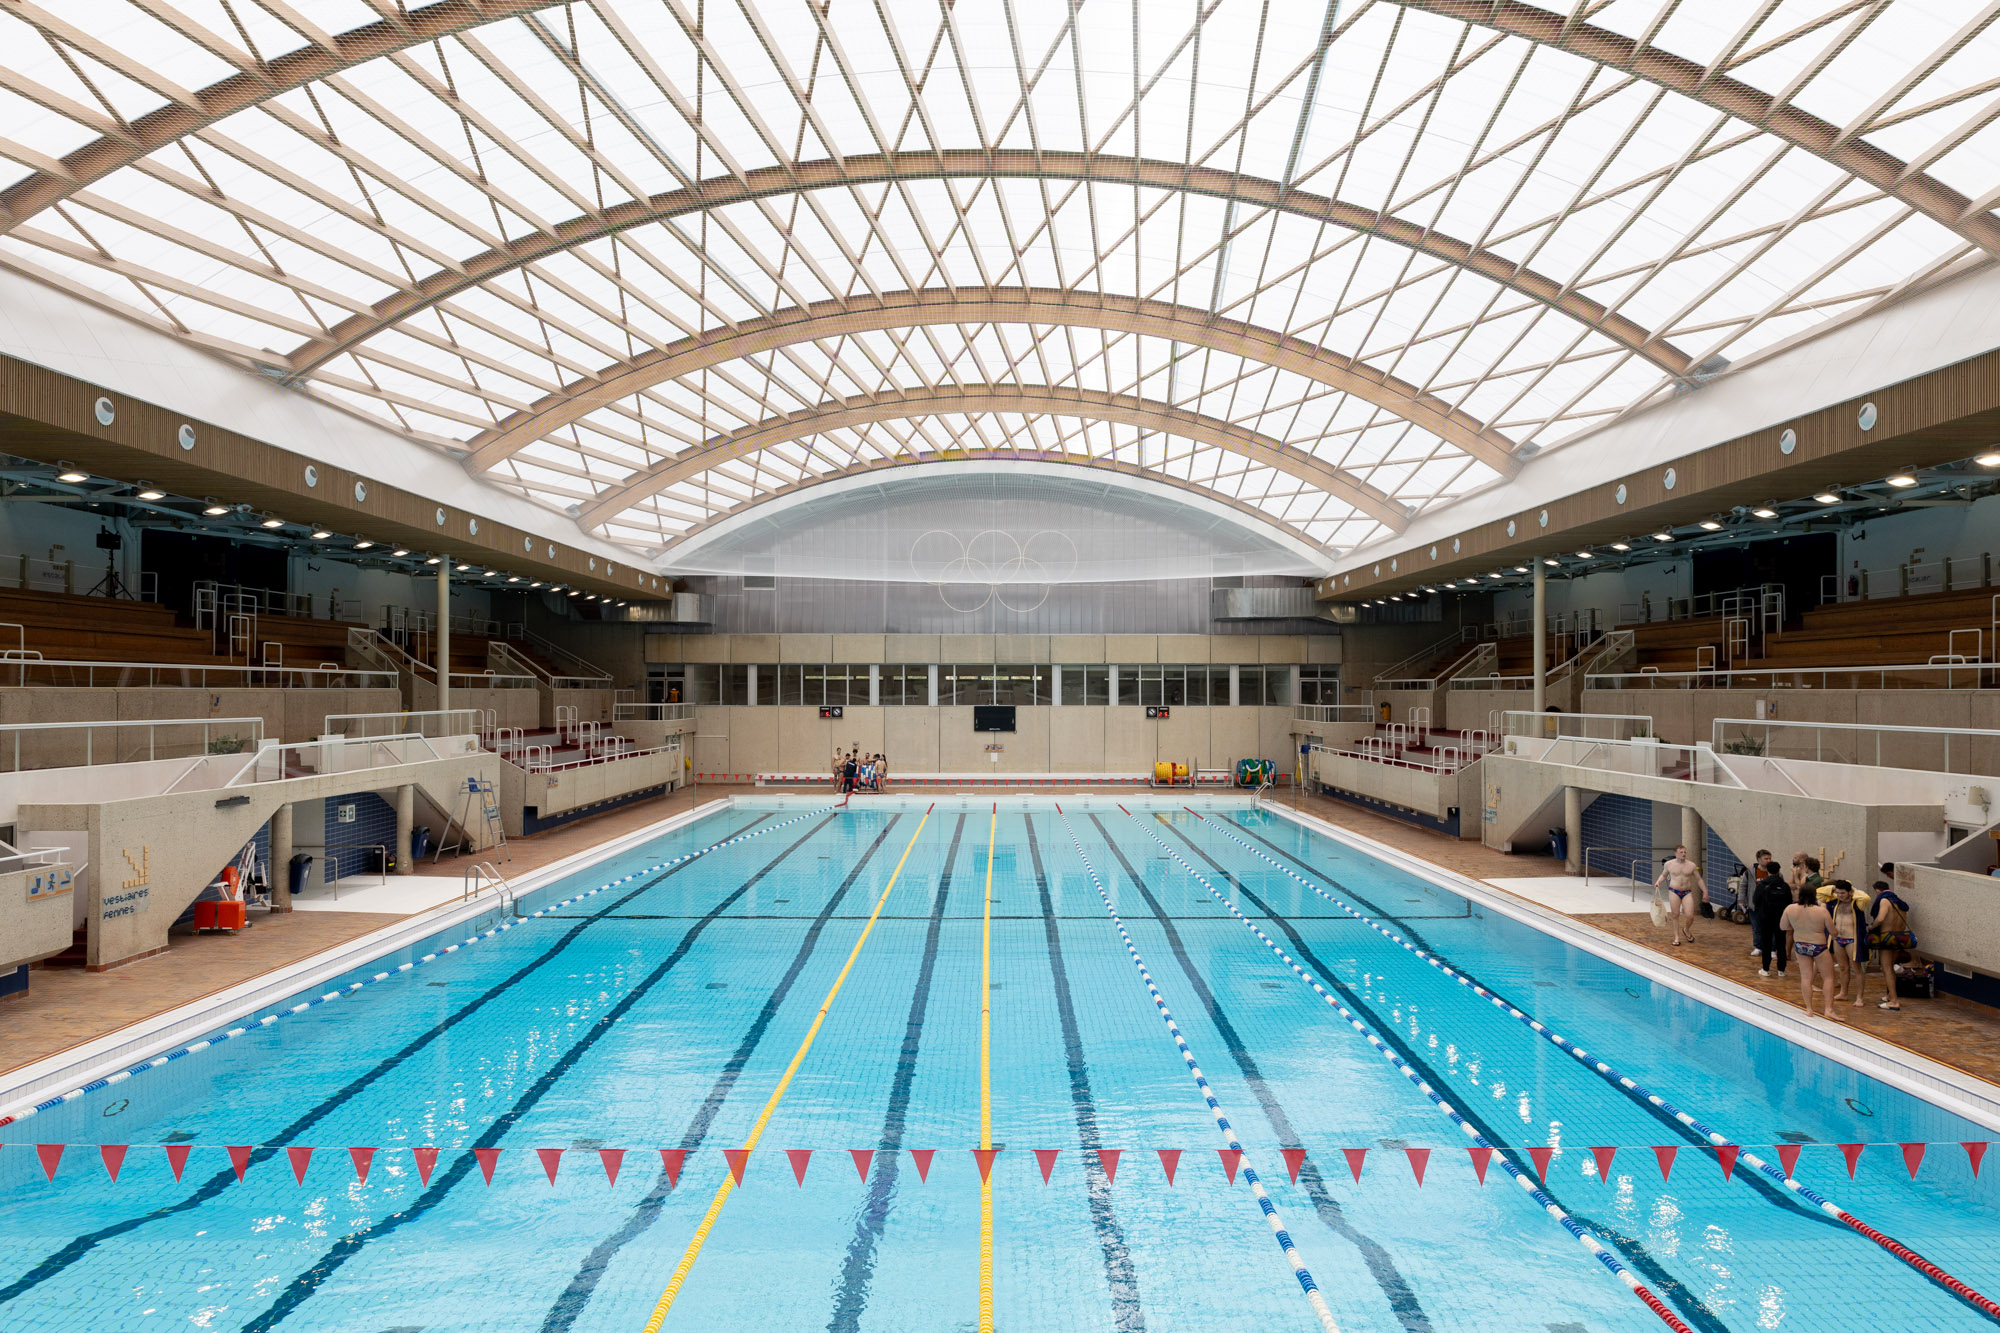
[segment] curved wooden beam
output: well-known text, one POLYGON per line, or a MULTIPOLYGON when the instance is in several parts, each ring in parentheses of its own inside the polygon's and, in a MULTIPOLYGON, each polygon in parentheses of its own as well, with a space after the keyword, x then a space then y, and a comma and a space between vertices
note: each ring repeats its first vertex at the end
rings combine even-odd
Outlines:
POLYGON ((827 301, 785 310, 703 333, 619 364, 550 394, 469 442, 466 466, 475 473, 495 467, 527 445, 605 405, 681 376, 788 345, 890 328, 946 324, 1019 323, 1089 327, 1162 338, 1205 347, 1286 370, 1371 403, 1429 431, 1505 476, 1519 471, 1512 441, 1446 401, 1374 368, 1301 339, 1189 307, 1140 298, 1053 289, 907 291, 827 301))
POLYGON ((130 122, 125 134, 104 136, 63 156, 61 173, 35 171, 0 193, 0 232, 10 228, 171 143, 279 94, 386 55, 425 44, 460 31, 553 6, 556 0, 439 0, 330 37, 229 76, 194 93, 194 105, 169 103, 130 122))
POLYGON ((871 474, 899 473, 957 463, 991 461, 1052 464, 1105 473, 1185 492, 1205 502, 1228 508, 1257 528, 1276 529, 1286 541, 1296 543, 1321 557, 1336 558, 1343 550, 1316 542, 1289 524, 1250 503, 1193 482, 1175 478, 1130 463, 1088 459, 1055 451, 970 449, 927 458, 872 459, 822 473, 810 474, 710 517, 667 540, 660 553, 663 557, 710 531, 742 519, 764 505, 825 484, 871 474))
POLYGON ((1678 377, 1689 373, 1690 357, 1643 328, 1557 280, 1521 267, 1507 258, 1386 213, 1228 171, 1164 161, 1090 153, 995 149, 971 149, 874 154, 769 167, 715 178, 575 218, 472 257, 453 269, 441 270, 375 303, 370 312, 345 318, 326 335, 302 345, 287 358, 293 375, 305 375, 406 318, 502 274, 578 246, 639 226, 766 197, 811 190, 900 181, 953 178, 1018 178, 1071 180, 1204 194, 1368 234, 1480 275, 1588 325, 1678 377))
MULTIPOLYGON (((586 529, 604 524, 639 501, 729 461, 826 431, 883 421, 921 417, 1007 413, 1068 416, 1116 422, 1177 435, 1249 458, 1332 494, 1398 532, 1408 524, 1408 512, 1389 496, 1342 470, 1282 441, 1227 421, 1131 395, 1046 386, 974 385, 839 399, 727 432, 636 474, 581 508, 576 521, 586 529)), ((945 451, 941 457, 957 457, 959 451, 945 451)))

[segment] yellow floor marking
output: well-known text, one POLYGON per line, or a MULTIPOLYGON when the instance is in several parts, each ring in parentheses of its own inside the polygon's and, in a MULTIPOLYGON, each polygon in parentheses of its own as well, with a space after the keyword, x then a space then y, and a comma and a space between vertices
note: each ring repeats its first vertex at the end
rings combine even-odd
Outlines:
MULTIPOLYGON (((745 1152, 754 1149, 792 1080, 810 1049, 834 1001, 861 952, 935 805, 925 811, 846 961, 823 1000, 814 1019, 792 1059, 762 1109, 742 1147, 745 1152)), ((658 1333, 735 1185, 734 1175, 725 1171, 722 1182, 645 1327, 645 1333, 658 1333)))
MULTIPOLYGON (((990 1076, 991 1024, 990 1020, 992 891, 994 850, 997 836, 997 802, 990 822, 985 881, 982 941, 982 988, 980 1054, 980 1147, 989 1151, 992 1146, 991 1081, 990 1076)), ((978 1333, 994 1333, 993 1284, 993 1198, 989 1167, 981 1186, 978 1333)))

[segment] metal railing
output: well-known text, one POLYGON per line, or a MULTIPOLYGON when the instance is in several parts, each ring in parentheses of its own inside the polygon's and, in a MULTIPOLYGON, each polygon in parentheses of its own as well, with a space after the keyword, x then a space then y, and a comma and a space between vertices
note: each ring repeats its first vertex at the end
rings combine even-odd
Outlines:
POLYGON ((1516 735, 1508 740, 1506 750, 1523 758, 1570 767, 1737 788, 1747 785, 1720 763, 1716 752, 1706 744, 1691 746, 1663 743, 1643 737, 1621 740, 1572 737, 1552 739, 1516 735))
POLYGON ((1504 710, 1498 720, 1500 734, 1509 737, 1519 736, 1541 739, 1627 740, 1653 735, 1654 719, 1649 715, 1635 715, 1592 713, 1557 714, 1527 710, 1504 710))
POLYGON ((286 744, 266 743, 224 786, 228 787, 251 786, 305 776, 360 772, 443 758, 427 738, 413 733, 353 740, 342 738, 286 744))
MULTIPOLYGON (((23 555, 0 555, 0 587, 65 595, 107 596, 99 590, 105 567, 101 562, 80 566, 74 561, 54 561, 23 555)), ((138 601, 152 603, 158 602, 157 572, 143 570, 139 576, 138 601)))
POLYGON ((609 688, 612 677, 600 668, 560 645, 530 630, 522 622, 506 625, 506 640, 522 642, 555 661, 563 668, 560 678, 594 681, 592 688, 609 688))
POLYGON ((32 723, 0 725, 0 760, 10 761, 5 771, 22 771, 254 752, 263 742, 263 718, 256 717, 206 719, 32 723), (166 728, 192 733, 181 739, 161 737, 166 728), (113 733, 101 744, 96 734, 103 730, 113 733), (80 732, 82 741, 80 762, 75 739, 80 732), (23 741, 28 743, 24 765, 23 741))
MULTIPOLYGON (((1293 706, 1293 721, 1314 724, 1373 723, 1376 717, 1376 711, 1372 705, 1339 704, 1335 705, 1307 705, 1299 704, 1293 706)), ((646 707, 678 708, 685 705, 650 705, 646 707)), ((622 713, 614 716, 622 719, 622 713)))
POLYGON ((1864 570, 1822 575, 1820 583, 1820 604, 1825 605, 1994 587, 1991 553, 1976 555, 1907 563, 1879 570, 1864 570))
MULTIPOLYGON (((659 722, 687 720, 691 715, 690 710, 692 706, 687 704, 616 702, 613 707, 613 721, 654 721, 659 722)), ((1370 711, 1364 707, 1363 712, 1370 711)))
POLYGON ((71 849, 66 846, 33 848, 22 850, 5 841, 0 841, 0 874, 32 869, 48 868, 65 862, 71 849))
POLYGON ((577 758, 554 759, 546 746, 533 744, 522 748, 519 765, 525 772, 542 773, 563 771, 658 754, 679 752, 682 748, 679 737, 675 736, 656 746, 639 749, 623 738, 609 738, 620 743, 616 745, 601 743, 594 749, 577 758))
POLYGON ((1714 719, 1710 748, 1726 757, 1810 760, 1818 762, 1951 773, 1960 772, 1954 763, 1962 764, 1966 773, 1976 775, 1981 771, 1970 766, 1982 762, 1989 774, 2000 766, 2000 730, 1729 718, 1714 719))
POLYGON ((492 710, 454 709, 325 715, 322 735, 360 739, 392 735, 419 735, 432 739, 445 736, 482 734, 484 716, 492 710))
POLYGON ((1380 670, 1377 674, 1377 681, 1402 679, 1402 673, 1410 669, 1433 660, 1450 650, 1469 642, 1476 642, 1481 638, 1482 628, 1478 626, 1463 626, 1459 631, 1380 670))
POLYGON ((2000 669, 1988 663, 1943 661, 1915 664, 1773 668, 1726 668, 1665 672, 1650 668, 1637 671, 1586 675, 1585 689, 1600 690, 1720 689, 1845 689, 1868 690, 1903 689, 1971 689, 2000 684, 2000 669))
POLYGON ((1765 583, 1683 597, 1662 598, 1665 614, 1656 617, 1654 601, 1648 593, 1640 602, 1621 604, 1620 623, 1625 625, 1705 619, 1735 615, 1750 618, 1758 627, 1759 635, 1781 631, 1786 618, 1786 592, 1783 583, 1765 583))
POLYGON ((1457 679, 1485 667, 1497 665, 1498 651, 1494 641, 1483 641, 1469 654, 1455 664, 1449 664, 1446 673, 1436 677, 1424 678, 1378 678, 1370 688, 1374 690, 1432 690, 1438 688, 1440 682, 1457 679))
POLYGON ((395 673, 344 668, 216 665, 67 660, 0 656, 0 683, 37 687, 135 688, 397 688, 395 673))

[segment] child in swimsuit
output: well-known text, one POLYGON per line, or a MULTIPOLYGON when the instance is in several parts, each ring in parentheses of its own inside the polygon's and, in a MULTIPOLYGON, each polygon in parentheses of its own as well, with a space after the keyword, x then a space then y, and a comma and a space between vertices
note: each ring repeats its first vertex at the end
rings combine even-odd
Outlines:
POLYGON ((1875 953, 1880 958, 1887 998, 1877 1007, 1886 1010, 1900 1010, 1896 987, 1896 965, 1906 957, 1913 957, 1917 939, 1909 929, 1907 905, 1897 896, 1886 882, 1877 882, 1875 886, 1876 899, 1870 937, 1875 953))
POLYGON ((1780 928, 1794 935, 1793 952, 1799 964, 1803 1005, 1809 1015, 1813 1013, 1813 986, 1816 975, 1822 979, 1825 1016, 1835 1022, 1845 1022, 1834 1010, 1834 978, 1831 958, 1824 957, 1834 929, 1833 918, 1826 908, 1808 898, 1807 902, 1794 904, 1786 908, 1780 922, 1780 928))
POLYGON ((1833 884, 1834 896, 1830 908, 1832 922, 1830 962, 1839 980, 1834 999, 1844 999, 1847 987, 1851 981, 1856 991, 1852 1004, 1857 1008, 1863 1003, 1862 996, 1865 989, 1865 976, 1860 967, 1858 948, 1866 918, 1857 908, 1853 885, 1844 879, 1836 879, 1833 884))

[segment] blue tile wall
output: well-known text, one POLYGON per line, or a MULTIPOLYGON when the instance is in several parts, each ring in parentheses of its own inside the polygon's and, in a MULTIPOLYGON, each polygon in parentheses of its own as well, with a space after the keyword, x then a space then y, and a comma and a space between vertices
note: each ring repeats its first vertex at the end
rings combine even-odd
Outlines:
POLYGON ((330 858, 322 869, 327 883, 371 873, 367 867, 371 853, 363 849, 379 844, 388 848, 393 856, 396 839, 396 821, 394 808, 380 796, 372 792, 325 799, 325 840, 329 850, 340 858, 338 875, 330 858), (349 803, 356 805, 355 821, 344 824, 338 822, 338 806, 349 803))
POLYGON ((1738 863, 1748 868, 1756 849, 1752 848, 1739 852, 1728 847, 1713 829, 1709 828, 1706 833, 1706 844, 1702 856, 1702 863, 1712 902, 1719 906, 1733 905, 1737 897, 1728 890, 1728 880, 1738 863))
POLYGON ((1583 847, 1590 855, 1592 873, 1626 875, 1631 871, 1630 862, 1636 858, 1657 859, 1649 850, 1653 840, 1653 803, 1649 800, 1614 794, 1601 794, 1584 807, 1582 818, 1583 847))

